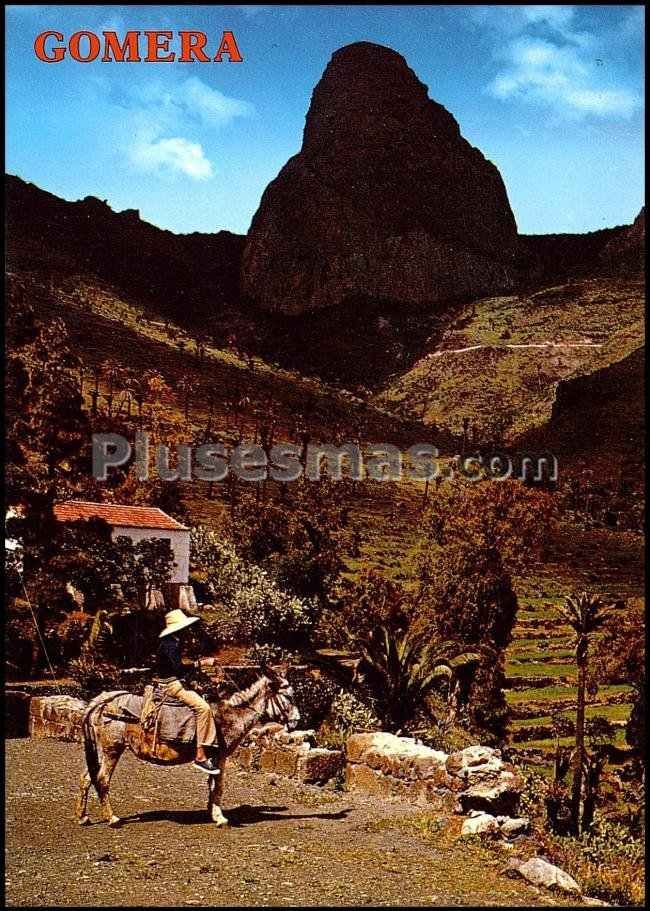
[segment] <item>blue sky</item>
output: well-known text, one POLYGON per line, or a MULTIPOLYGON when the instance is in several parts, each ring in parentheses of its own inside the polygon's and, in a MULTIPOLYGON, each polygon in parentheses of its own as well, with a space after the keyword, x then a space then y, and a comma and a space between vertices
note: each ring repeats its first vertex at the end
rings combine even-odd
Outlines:
POLYGON ((464 136, 500 168, 521 233, 585 231, 632 221, 643 202, 643 8, 638 6, 156 6, 8 6, 6 13, 6 168, 67 200, 91 194, 106 199, 114 209, 139 208, 144 219, 175 231, 247 230, 264 188, 299 147, 311 92, 334 50, 353 41, 370 40, 399 50, 435 99, 454 113, 464 136), (183 29, 205 30, 215 51, 223 29, 233 29, 245 62, 238 64, 78 63, 69 59, 49 66, 35 58, 33 38, 47 28, 69 35, 78 30, 183 29))

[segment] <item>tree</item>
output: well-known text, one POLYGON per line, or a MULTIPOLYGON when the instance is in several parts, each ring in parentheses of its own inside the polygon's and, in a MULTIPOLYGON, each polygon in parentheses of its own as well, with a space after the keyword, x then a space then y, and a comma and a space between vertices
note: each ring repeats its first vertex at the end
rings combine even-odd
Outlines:
POLYGON ((231 543, 207 528, 199 526, 191 532, 191 579, 213 603, 205 612, 206 625, 211 628, 216 641, 278 646, 291 649, 306 647, 309 642, 317 612, 317 606, 312 600, 297 597, 285 589, 261 567, 240 557, 231 543))
POLYGON ((329 595, 342 567, 338 537, 346 525, 348 507, 345 499, 350 489, 344 480, 333 482, 324 480, 317 484, 301 479, 289 484, 280 484, 284 495, 281 499, 262 502, 249 500, 243 504, 237 522, 233 523, 232 532, 243 557, 264 567, 280 586, 302 598, 316 599, 323 608, 329 604, 329 595))
POLYGON ((645 758, 645 729, 646 677, 645 652, 645 615, 642 602, 635 598, 626 603, 621 603, 616 615, 616 623, 609 624, 595 644, 594 653, 593 672, 597 680, 613 683, 625 683, 631 685, 634 691, 633 707, 626 729, 626 740, 639 754, 641 758, 645 758))
POLYGON ((459 679, 458 697, 466 711, 471 727, 498 741, 505 738, 507 731, 507 705, 505 699, 505 650, 511 639, 517 611, 517 601, 511 577, 534 557, 544 543, 553 517, 552 500, 548 494, 527 488, 518 481, 483 481, 442 485, 424 515, 419 564, 419 618, 425 629, 442 640, 454 640, 462 648, 481 654, 481 663, 471 678, 459 679))
POLYGON ((574 833, 579 836, 581 830, 581 807, 583 795, 583 780, 588 761, 585 745, 585 721, 586 689, 589 647, 592 634, 600 629, 609 618, 610 614, 602 600, 597 596, 584 593, 576 596, 569 596, 558 608, 561 618, 572 628, 575 638, 575 658, 578 671, 575 745, 573 760, 573 774, 571 798, 571 811, 574 833))
POLYGON ((84 479, 90 475, 90 437, 87 417, 83 411, 80 387, 79 360, 71 352, 65 327, 61 320, 55 319, 46 324, 36 320, 32 307, 23 296, 10 290, 7 325, 7 344, 8 350, 6 384, 7 502, 11 504, 27 503, 32 493, 39 493, 53 500, 59 486, 81 486, 84 479))
POLYGON ((21 545, 20 588, 24 582, 40 626, 45 615, 52 615, 67 599, 62 579, 53 572, 53 559, 60 551, 62 530, 55 518, 53 508, 56 501, 85 493, 92 488, 89 422, 83 407, 80 385, 80 362, 71 352, 64 323, 57 319, 44 323, 36 319, 32 305, 21 286, 11 283, 8 288, 6 398, 6 506, 15 507, 14 514, 7 522, 7 534, 21 545))

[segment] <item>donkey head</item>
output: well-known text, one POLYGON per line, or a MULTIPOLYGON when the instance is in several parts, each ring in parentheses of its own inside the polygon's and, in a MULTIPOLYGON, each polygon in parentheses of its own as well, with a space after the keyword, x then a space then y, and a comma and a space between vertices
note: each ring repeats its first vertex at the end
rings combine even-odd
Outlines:
POLYGON ((287 668, 285 664, 273 668, 267 665, 262 665, 262 671, 268 681, 265 711, 270 720, 285 724, 290 731, 296 727, 300 718, 300 714, 294 702, 294 692, 287 678, 287 668))

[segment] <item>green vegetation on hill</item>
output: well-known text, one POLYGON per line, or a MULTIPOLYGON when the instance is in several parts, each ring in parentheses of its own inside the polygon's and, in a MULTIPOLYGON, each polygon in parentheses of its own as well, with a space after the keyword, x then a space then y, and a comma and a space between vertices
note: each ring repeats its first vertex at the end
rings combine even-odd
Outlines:
POLYGON ((422 417, 427 422, 461 431, 464 417, 477 429, 479 439, 490 438, 490 433, 512 439, 550 419, 558 382, 589 373, 619 361, 644 344, 644 292, 642 279, 598 277, 506 297, 490 297, 469 303, 449 313, 445 320, 438 344, 402 375, 393 377, 376 399, 422 417))

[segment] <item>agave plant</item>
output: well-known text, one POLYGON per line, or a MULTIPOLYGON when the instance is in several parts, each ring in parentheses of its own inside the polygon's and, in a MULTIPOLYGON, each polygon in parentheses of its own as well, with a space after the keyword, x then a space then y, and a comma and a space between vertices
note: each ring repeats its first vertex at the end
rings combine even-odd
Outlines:
POLYGON ((572 629, 575 637, 575 657, 578 672, 575 746, 573 761, 573 775, 571 801, 573 827, 576 835, 580 835, 580 811, 584 771, 587 761, 585 746, 585 726, 586 682, 590 636, 605 624, 611 615, 604 602, 597 596, 584 593, 574 596, 568 596, 562 604, 557 608, 562 618, 572 629))
POLYGON ((440 643, 423 633, 417 633, 411 630, 396 630, 384 625, 376 627, 367 637, 354 639, 369 669, 368 680, 377 690, 376 694, 385 711, 386 722, 398 729, 413 717, 426 698, 442 679, 451 680, 458 669, 480 662, 480 656, 475 653, 457 653, 457 647, 451 642, 440 643))

